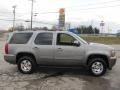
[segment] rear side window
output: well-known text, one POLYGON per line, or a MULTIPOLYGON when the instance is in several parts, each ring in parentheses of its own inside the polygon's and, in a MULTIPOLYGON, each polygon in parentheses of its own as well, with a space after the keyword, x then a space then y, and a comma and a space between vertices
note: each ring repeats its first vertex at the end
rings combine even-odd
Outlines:
POLYGON ((36 38, 35 40, 35 44, 40 45, 52 45, 53 34, 51 33, 39 33, 36 38))
POLYGON ((33 33, 17 33, 13 34, 13 35, 9 43, 12 44, 26 44, 29 40, 33 33))

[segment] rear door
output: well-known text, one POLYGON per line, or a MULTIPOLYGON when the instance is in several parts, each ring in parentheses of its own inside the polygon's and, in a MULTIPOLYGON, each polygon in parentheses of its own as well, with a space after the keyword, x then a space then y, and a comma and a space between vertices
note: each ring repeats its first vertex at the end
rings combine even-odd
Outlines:
POLYGON ((39 58, 39 60, 37 62, 40 64, 47 65, 51 65, 53 62, 53 58, 54 54, 53 56, 54 51, 53 38, 53 34, 54 33, 50 32, 45 33, 47 32, 41 32, 43 33, 39 33, 36 37, 34 43, 35 43, 34 48, 34 49, 36 53, 39 58))

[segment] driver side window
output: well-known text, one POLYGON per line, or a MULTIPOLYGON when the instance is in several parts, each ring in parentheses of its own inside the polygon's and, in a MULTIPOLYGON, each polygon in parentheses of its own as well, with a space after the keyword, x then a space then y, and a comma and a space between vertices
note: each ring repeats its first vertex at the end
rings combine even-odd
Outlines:
POLYGON ((77 40, 75 38, 67 34, 63 33, 59 33, 57 36, 57 45, 68 45, 73 46, 74 45, 74 41, 77 40))

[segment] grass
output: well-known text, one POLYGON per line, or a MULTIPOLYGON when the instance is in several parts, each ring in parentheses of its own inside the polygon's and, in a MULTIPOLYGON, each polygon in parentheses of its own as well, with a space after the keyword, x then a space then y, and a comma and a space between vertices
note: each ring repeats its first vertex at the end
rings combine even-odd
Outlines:
POLYGON ((120 37, 114 37, 110 36, 112 37, 108 36, 110 37, 106 36, 108 37, 96 36, 81 36, 83 39, 89 42, 101 43, 106 44, 120 44, 120 37))

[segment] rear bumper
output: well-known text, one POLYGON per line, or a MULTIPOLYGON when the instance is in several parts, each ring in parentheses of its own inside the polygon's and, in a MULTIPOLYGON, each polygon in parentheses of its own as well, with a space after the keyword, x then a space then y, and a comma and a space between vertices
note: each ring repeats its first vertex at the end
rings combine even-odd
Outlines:
POLYGON ((109 60, 109 69, 113 69, 111 68, 116 64, 117 58, 115 57, 111 57, 109 60))
POLYGON ((16 64, 16 56, 14 55, 9 54, 5 54, 4 56, 4 60, 9 63, 12 64, 16 64))

